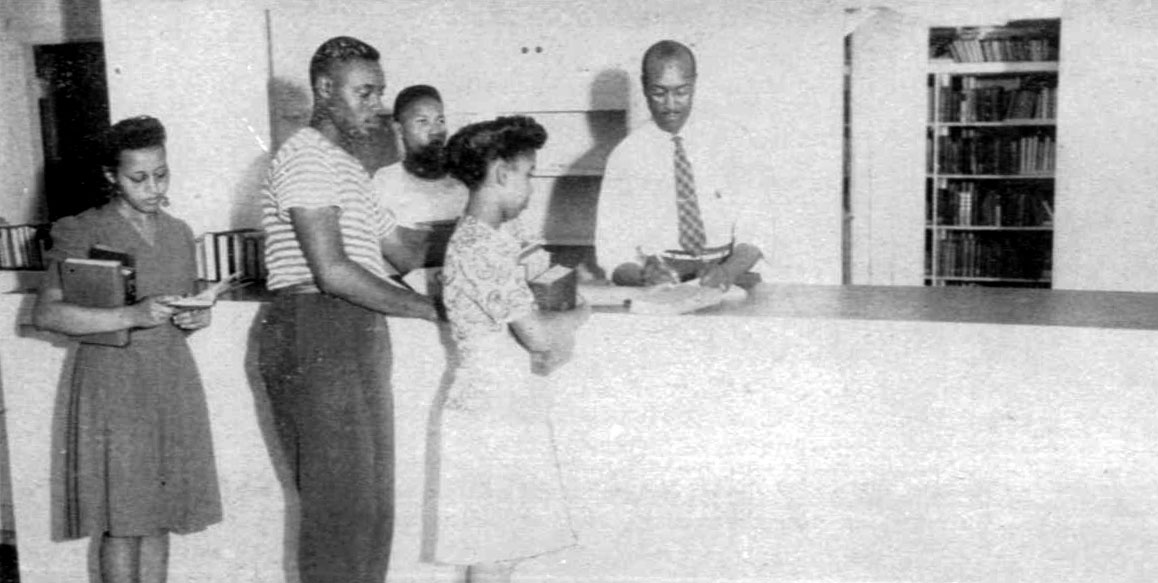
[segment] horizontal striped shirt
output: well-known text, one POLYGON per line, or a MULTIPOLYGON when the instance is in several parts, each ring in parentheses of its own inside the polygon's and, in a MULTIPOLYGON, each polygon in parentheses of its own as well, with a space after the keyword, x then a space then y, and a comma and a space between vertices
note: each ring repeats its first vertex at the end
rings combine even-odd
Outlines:
POLYGON ((293 208, 311 209, 335 207, 339 210, 339 225, 344 251, 349 258, 376 276, 387 279, 388 271, 381 250, 381 241, 395 226, 394 218, 376 198, 371 187, 370 177, 358 160, 334 144, 315 129, 308 127, 298 131, 280 147, 271 164, 262 192, 262 225, 266 236, 265 259, 268 273, 267 288, 273 290, 304 284, 316 284, 293 229, 289 211, 293 208))

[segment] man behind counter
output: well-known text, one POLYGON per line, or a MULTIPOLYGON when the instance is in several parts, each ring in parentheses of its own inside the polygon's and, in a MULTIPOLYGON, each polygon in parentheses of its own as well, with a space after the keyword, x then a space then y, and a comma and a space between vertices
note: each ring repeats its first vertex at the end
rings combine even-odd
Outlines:
POLYGON ((704 286, 727 288, 753 269, 763 256, 758 231, 751 223, 750 200, 743 192, 742 183, 728 163, 736 158, 730 153, 744 141, 729 126, 692 117, 697 65, 689 47, 666 39, 651 46, 643 56, 641 81, 652 121, 634 131, 615 148, 608 160, 599 197, 596 230, 596 250, 600 265, 611 274, 616 285, 640 286, 698 278, 704 286))

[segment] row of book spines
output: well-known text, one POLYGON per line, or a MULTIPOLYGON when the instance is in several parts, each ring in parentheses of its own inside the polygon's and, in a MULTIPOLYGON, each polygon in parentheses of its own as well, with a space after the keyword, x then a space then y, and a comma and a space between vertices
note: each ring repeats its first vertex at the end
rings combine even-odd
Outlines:
MULTIPOLYGON (((1014 137, 989 135, 991 136, 939 136, 939 150, 938 171, 942 173, 961 174, 1040 174, 1052 172, 1055 168, 1056 158, 1054 137, 1046 135, 1038 135, 1014 137)), ((931 171, 933 142, 931 138, 927 144, 931 171)))
POLYGON ((932 106, 934 100, 930 99, 931 113, 930 117, 931 121, 950 122, 987 122, 1029 120, 1051 120, 1056 118, 1056 88, 1046 87, 1035 89, 1006 90, 998 87, 942 92, 939 115, 933 115, 932 106))
POLYGON ((973 184, 957 185, 950 189, 938 189, 936 201, 930 201, 928 208, 930 219, 935 216, 937 226, 1005 226, 1018 227, 1051 225, 1053 221, 1053 213, 1052 206, 1046 196, 1039 193, 990 191, 977 193, 973 184))
POLYGON ((227 231, 205 233, 196 239, 197 279, 208 281, 220 281, 234 276, 243 281, 262 281, 267 277, 264 260, 264 233, 258 229, 238 229, 227 231))
POLYGON ((1048 38, 999 38, 997 39, 956 39, 949 44, 950 55, 955 62, 1033 62, 1054 61, 1058 59, 1058 44, 1056 39, 1048 38))
POLYGON ((1007 240, 992 240, 969 233, 942 233, 937 239, 936 255, 937 263, 935 273, 932 263, 932 254, 926 257, 926 272, 939 277, 969 277, 1037 280, 1045 278, 1050 270, 1050 256, 1048 248, 1039 253, 1027 253, 1024 244, 1007 240))
POLYGON ((45 265, 44 258, 48 243, 48 231, 49 225, 0 225, 0 269, 16 269, 43 270, 45 265))

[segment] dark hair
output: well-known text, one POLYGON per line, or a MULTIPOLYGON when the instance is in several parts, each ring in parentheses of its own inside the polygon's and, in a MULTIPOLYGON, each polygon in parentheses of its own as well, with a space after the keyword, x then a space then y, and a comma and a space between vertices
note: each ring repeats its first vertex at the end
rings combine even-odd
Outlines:
POLYGON ((403 111, 413 103, 422 99, 430 98, 442 103, 442 99, 436 88, 428 85, 414 85, 405 88, 397 95, 393 106, 392 115, 395 121, 401 121, 400 117, 403 111))
POLYGON ((312 91, 319 76, 331 73, 335 66, 354 60, 362 60, 378 62, 380 57, 379 52, 367 43, 353 37, 339 36, 325 41, 315 52, 311 59, 309 68, 310 86, 312 91))
POLYGON ((690 48, 683 44, 672 40, 660 40, 646 50, 642 60, 641 71, 641 78, 646 80, 648 66, 650 62, 673 60, 687 60, 690 65, 690 73, 692 78, 696 77, 696 59, 690 48))
POLYGON ((119 166, 121 153, 126 150, 135 150, 165 145, 166 137, 165 128, 159 120, 150 116, 142 115, 136 117, 126 118, 113 125, 105 134, 102 146, 102 166, 107 169, 114 169, 119 166))
POLYGON ((447 168, 450 174, 465 184, 472 191, 484 182, 490 162, 500 159, 511 162, 519 155, 539 150, 547 140, 547 131, 530 116, 507 116, 465 126, 451 137, 447 145, 447 168))

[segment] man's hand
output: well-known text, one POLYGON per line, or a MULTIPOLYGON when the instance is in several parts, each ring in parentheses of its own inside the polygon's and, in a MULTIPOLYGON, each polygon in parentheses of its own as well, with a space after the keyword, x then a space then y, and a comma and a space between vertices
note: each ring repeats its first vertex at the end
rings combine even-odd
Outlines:
POLYGON ((659 257, 655 255, 650 255, 645 260, 641 273, 642 285, 647 286, 652 286, 667 283, 679 283, 679 274, 659 257))
POLYGON ((727 269, 722 265, 717 263, 712 263, 701 267, 698 273, 698 277, 701 285, 705 287, 709 287, 718 288, 726 291, 734 284, 734 279, 727 269))
POLYGON ((619 286, 651 286, 666 282, 676 282, 675 278, 668 271, 656 265, 649 266, 630 262, 617 266, 612 275, 612 283, 619 286))

